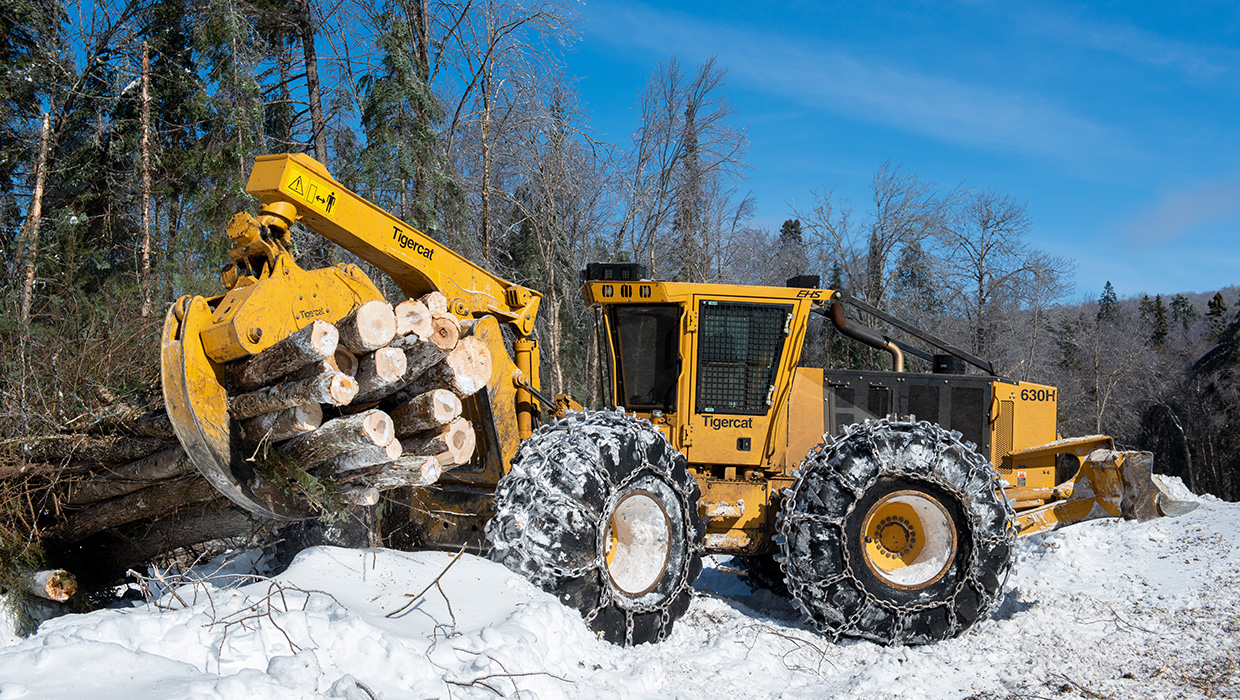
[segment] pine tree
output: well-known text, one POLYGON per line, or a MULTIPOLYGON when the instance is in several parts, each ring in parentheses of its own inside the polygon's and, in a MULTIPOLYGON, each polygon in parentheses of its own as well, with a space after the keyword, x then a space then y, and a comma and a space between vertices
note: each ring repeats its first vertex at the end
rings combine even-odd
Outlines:
POLYGON ((1170 306, 1173 320, 1181 325, 1183 330, 1187 331, 1198 316, 1198 312, 1187 297, 1182 294, 1177 294, 1172 300, 1170 306))
POLYGON ((1096 319, 1098 323, 1111 323, 1116 320, 1118 313, 1118 300, 1114 289, 1112 283, 1108 280, 1099 299, 1096 319))
POLYGON ((1227 323, 1226 315, 1227 311, 1227 305, 1220 291, 1215 294, 1208 303, 1206 315, 1210 323, 1212 335, 1217 335, 1227 323))

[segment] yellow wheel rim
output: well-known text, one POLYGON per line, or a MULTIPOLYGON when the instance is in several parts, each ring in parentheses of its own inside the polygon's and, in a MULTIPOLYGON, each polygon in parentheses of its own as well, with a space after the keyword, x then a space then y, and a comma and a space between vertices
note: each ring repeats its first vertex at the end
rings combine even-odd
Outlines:
POLYGON ((609 519, 604 559, 612 585, 620 594, 630 598, 638 598, 652 591, 664 577, 671 552, 671 520, 655 493, 643 490, 634 490, 624 496, 617 502, 609 519))
POLYGON ((950 514, 938 499, 922 491, 904 490, 888 494, 876 502, 866 513, 863 520, 861 550, 867 566, 874 575, 887 584, 900 589, 914 590, 926 587, 941 579, 955 559, 958 544, 955 526, 950 514))

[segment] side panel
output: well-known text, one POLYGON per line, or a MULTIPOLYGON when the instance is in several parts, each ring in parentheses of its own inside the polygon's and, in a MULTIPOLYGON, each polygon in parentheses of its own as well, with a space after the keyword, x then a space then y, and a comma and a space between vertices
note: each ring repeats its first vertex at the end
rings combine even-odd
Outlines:
POLYGON ((771 466, 788 475, 799 466, 805 455, 822 441, 828 430, 828 404, 823 379, 823 370, 814 368, 797 368, 794 373, 793 385, 783 415, 786 428, 781 441, 776 438, 779 449, 771 461, 771 466))
POLYGON ((995 382, 991 417, 992 435, 991 462, 999 467, 1002 477, 1015 488, 1049 488, 1057 483, 1054 457, 1026 461, 1020 465, 1012 465, 1007 456, 1015 452, 1047 444, 1057 440, 1057 391, 1055 387, 1025 382, 995 382))

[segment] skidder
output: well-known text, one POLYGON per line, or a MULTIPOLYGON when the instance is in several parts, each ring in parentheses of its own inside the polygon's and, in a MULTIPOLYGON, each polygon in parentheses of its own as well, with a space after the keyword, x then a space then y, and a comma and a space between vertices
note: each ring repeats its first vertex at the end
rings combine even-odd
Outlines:
POLYGON ((344 188, 304 154, 259 157, 246 189, 263 204, 256 215, 238 214, 229 226, 233 264, 222 276, 227 292, 218 298, 182 298, 167 315, 162 356, 163 386, 169 417, 189 458, 220 492, 257 517, 294 520, 314 511, 289 478, 305 472, 356 502, 371 503, 386 489, 411 488, 408 528, 419 546, 485 551, 581 611, 588 625, 606 639, 628 644, 662 640, 685 609, 702 554, 731 554, 787 589, 812 623, 832 636, 858 636, 886 643, 926 643, 960 634, 992 610, 1010 568, 1013 536, 1101 516, 1147 517, 1169 512, 1170 502, 1151 479, 1149 454, 1118 451, 1106 436, 1059 440, 1053 388, 1000 377, 989 363, 839 291, 819 289, 816 278, 797 278, 787 288, 657 282, 634 264, 590 264, 583 274, 583 295, 595 310, 605 410, 580 413, 571 398, 541 394, 535 321, 541 295, 502 279, 344 188), (838 333, 891 354, 891 372, 812 368, 800 363, 811 313, 826 316, 838 333), (289 228, 295 221, 337 243, 389 276, 410 301, 389 307, 375 286, 355 265, 301 270, 289 250, 289 228), (845 304, 907 334, 918 346, 848 322, 845 304), (286 461, 275 470, 249 460, 266 444, 286 461), (933 372, 905 372, 905 354, 926 362, 933 372))

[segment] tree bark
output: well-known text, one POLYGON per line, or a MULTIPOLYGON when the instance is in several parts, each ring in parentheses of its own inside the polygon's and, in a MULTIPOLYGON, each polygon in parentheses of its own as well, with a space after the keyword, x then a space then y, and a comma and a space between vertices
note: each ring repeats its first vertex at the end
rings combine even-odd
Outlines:
POLYGON ((149 317, 151 304, 150 264, 151 242, 151 213, 150 114, 149 45, 144 41, 142 48, 141 132, 142 205, 141 222, 142 232, 140 280, 143 298, 140 314, 143 318, 149 317))
POLYGON ((382 465, 378 472, 363 479, 379 491, 408 486, 423 486, 435 483, 440 477, 443 470, 438 460, 434 457, 406 455, 388 464, 382 465))
POLYGON ((327 421, 316 431, 292 439, 278 446, 281 452, 307 467, 319 465, 351 452, 371 446, 385 447, 394 440, 394 430, 390 417, 382 411, 372 409, 364 412, 327 421))
POLYGON ((41 219, 42 200, 45 186, 50 134, 50 115, 44 112, 38 159, 36 166, 35 184, 25 224, 24 250, 19 247, 19 259, 24 257, 24 277, 19 316, 22 325, 28 327, 34 279, 37 265, 38 242, 41 219))
POLYGON ((339 343, 355 355, 364 355, 386 345, 394 338, 396 330, 396 316, 391 306, 381 301, 373 300, 363 304, 335 325, 339 331, 339 343))
POLYGON ((399 441, 394 439, 386 445, 363 445, 317 466, 315 470, 329 477, 333 475, 343 475, 373 466, 391 462, 402 456, 403 448, 399 441))
POLYGON ((51 538, 66 542, 74 542, 107 529, 143 519, 163 516, 184 505, 218 497, 216 489, 202 477, 196 474, 190 477, 165 481, 138 491, 92 505, 68 517, 49 532, 51 538))
POLYGON ((315 44, 315 34, 316 30, 310 0, 298 0, 298 25, 303 51, 306 73, 313 146, 316 160, 323 164, 328 162, 325 119, 322 112, 321 87, 317 64, 317 56, 315 44))
POLYGON ((71 491, 66 503, 70 506, 80 506, 103 501, 138 491, 156 482, 179 477, 194 472, 195 467, 179 445, 110 470, 106 474, 85 480, 71 491))
POLYGON ((323 415, 321 406, 317 403, 310 403, 260 415, 242 422, 242 437, 244 442, 253 445, 265 440, 271 443, 281 442, 303 434, 312 432, 321 426, 323 415))
POLYGON ((228 370, 232 380, 239 391, 251 391, 270 384, 303 367, 332 357, 337 348, 339 334, 336 328, 328 323, 316 320, 259 353, 230 364, 228 370))
POLYGON ((354 379, 341 373, 328 370, 314 377, 284 382, 229 398, 229 408, 232 416, 238 420, 253 418, 262 414, 311 403, 324 403, 334 405, 348 404, 357 394, 357 385, 354 379))

